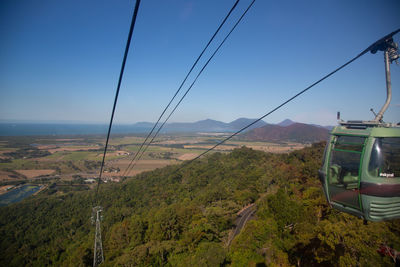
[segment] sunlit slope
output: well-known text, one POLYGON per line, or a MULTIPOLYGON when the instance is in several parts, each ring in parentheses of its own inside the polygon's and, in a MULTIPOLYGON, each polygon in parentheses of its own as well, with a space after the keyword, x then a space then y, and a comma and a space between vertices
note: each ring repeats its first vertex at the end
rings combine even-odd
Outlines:
MULTIPOLYGON (((323 143, 288 154, 271 154, 245 148, 237 149, 228 154, 215 153, 177 172, 177 166, 172 166, 141 174, 121 184, 101 185, 100 198, 105 211, 102 226, 102 233, 105 258, 105 266, 221 266, 245 266, 258 264, 287 266, 300 264, 304 266, 320 265, 335 266, 367 265, 374 266, 390 265, 393 259, 381 257, 376 251, 381 242, 400 250, 400 221, 365 224, 360 220, 330 209, 323 197, 317 175, 323 151, 323 143), (254 219, 247 222, 241 233, 231 242, 230 250, 226 244, 238 211, 253 201, 257 209, 254 219)), ((94 228, 90 223, 92 191, 57 193, 47 197, 45 192, 38 196, 0 209, 0 266, 46 265, 83 266, 92 264, 94 228)))

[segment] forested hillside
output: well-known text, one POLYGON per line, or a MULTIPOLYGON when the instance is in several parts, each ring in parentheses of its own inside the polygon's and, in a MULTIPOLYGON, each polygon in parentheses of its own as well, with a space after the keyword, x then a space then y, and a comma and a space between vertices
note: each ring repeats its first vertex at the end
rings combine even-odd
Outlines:
MULTIPOLYGON (((100 192, 101 204, 104 208, 104 219, 102 223, 102 233, 105 258, 105 266, 289 266, 386 266, 393 264, 393 259, 379 255, 376 251, 382 242, 400 251, 400 221, 363 224, 362 220, 330 209, 323 196, 317 175, 323 152, 323 143, 317 145, 287 154, 274 154, 255 151, 244 147, 227 154, 215 153, 178 171, 178 166, 167 167, 139 175, 122 184, 102 185, 100 192), (228 235, 234 224, 237 212, 249 203, 255 203, 257 212, 228 248, 227 243, 228 235)), ((46 265, 69 266, 84 266, 92 264, 93 254, 94 227, 90 220, 93 191, 46 195, 46 191, 40 195, 0 209, 0 266, 42 266, 46 265)))

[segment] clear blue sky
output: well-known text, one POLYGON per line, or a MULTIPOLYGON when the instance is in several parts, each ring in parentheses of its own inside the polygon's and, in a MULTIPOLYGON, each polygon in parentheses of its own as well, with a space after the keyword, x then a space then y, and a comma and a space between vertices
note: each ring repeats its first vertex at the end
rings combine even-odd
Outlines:
MULTIPOLYGON (((356 55, 376 40, 400 27, 400 0, 354 1, 341 0, 291 1, 272 1, 258 0, 210 64, 170 121, 195 121, 208 118, 228 122, 240 117, 257 118, 356 55)), ((2 0, 0 6, 0 120, 105 122, 109 120, 132 12, 135 1, 75 0, 66 1, 56 0, 2 0)), ((235 0, 142 0, 116 111, 115 123, 130 123, 156 120, 204 46, 233 4, 235 0)), ((371 107, 378 111, 385 100, 384 66, 382 52, 374 55, 369 53, 266 119, 267 122, 278 122, 286 118, 301 122, 336 125, 336 111, 341 111, 343 119, 372 119, 371 107)), ((393 100, 384 120, 400 122, 400 66, 392 65, 393 100)), ((222 32, 226 33, 251 0, 241 0, 239 6, 222 32)), ((400 42, 400 34, 394 40, 400 42)))

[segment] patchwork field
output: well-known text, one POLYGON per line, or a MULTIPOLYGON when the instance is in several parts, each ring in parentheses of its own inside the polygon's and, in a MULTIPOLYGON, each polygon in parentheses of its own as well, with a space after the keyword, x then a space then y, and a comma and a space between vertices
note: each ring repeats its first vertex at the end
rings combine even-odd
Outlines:
MULTIPOLYGON (((0 138, 0 184, 5 185, 26 181, 34 182, 38 180, 50 182, 67 182, 71 184, 83 184, 88 179, 97 178, 103 154, 105 138, 101 136, 80 136, 76 138, 72 136, 61 137, 22 137, 0 138)), ((141 144, 144 140, 144 136, 115 136, 110 139, 103 176, 111 181, 120 181, 123 176, 132 176, 142 172, 193 159, 225 138, 227 134, 204 134, 178 135, 167 135, 161 136, 151 144, 129 172, 126 171, 134 156, 138 151, 141 144)), ((225 153, 242 146, 246 146, 256 150, 277 153, 285 153, 302 148, 306 145, 295 143, 281 143, 251 142, 232 139, 213 151, 225 153)))

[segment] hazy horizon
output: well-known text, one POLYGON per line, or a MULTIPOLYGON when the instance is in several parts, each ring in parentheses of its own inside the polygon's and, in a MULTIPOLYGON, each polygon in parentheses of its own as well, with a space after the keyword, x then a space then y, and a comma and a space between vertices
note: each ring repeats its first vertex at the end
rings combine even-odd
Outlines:
MULTIPOLYGON (((171 122, 193 122, 207 118, 227 122, 241 117, 258 118, 358 54, 371 44, 399 27, 398 16, 400 1, 389 0, 383 4, 379 0, 359 1, 312 1, 307 2, 285 1, 257 1, 219 51, 171 118, 171 122)), ((0 33, 3 38, 0 47, 0 120, 46 121, 78 121, 86 123, 108 123, 110 116, 134 3, 130 1, 107 2, 46 0, 38 2, 0 1, 0 33)), ((140 7, 125 70, 115 115, 115 124, 130 124, 143 121, 156 121, 195 60, 235 1, 157 1, 143 2, 140 7)), ((382 51, 374 55, 368 53, 283 108, 267 117, 266 121, 274 123, 290 118, 294 121, 324 125, 336 125, 336 112, 340 111, 344 120, 370 120, 374 118, 370 108, 378 112, 386 98, 384 62, 382 51)), ((178 95, 178 99, 186 90, 202 66, 251 1, 240 2, 178 95)), ((393 91, 392 102, 384 117, 384 121, 397 122, 400 112, 400 67, 392 63, 391 72, 393 91)), ((399 43, 399 34, 393 37, 399 43)))
MULTIPOLYGON (((40 123, 47 124, 83 124, 92 125, 90 124, 97 125, 107 125, 110 123, 108 122, 85 121, 61 120, 57 121, 53 120, 8 120, 0 119, 0 123, 13 123, 20 124, 18 123, 29 124, 42 124, 40 123)), ((195 123, 200 121, 211 120, 226 123, 230 123, 239 119, 246 119, 255 120, 257 118, 245 118, 241 117, 231 121, 216 120, 212 118, 207 118, 194 121, 168 121, 167 124, 176 123, 195 123)), ((308 123, 300 121, 295 121, 289 118, 287 118, 280 121, 274 122, 267 121, 265 120, 261 120, 270 124, 278 124, 286 120, 289 120, 297 123, 314 124, 324 126, 331 126, 329 125, 323 125, 316 123, 308 123)), ((139 121, 135 122, 130 122, 132 123, 124 122, 114 122, 113 125, 132 125, 140 123, 149 123, 153 124, 156 122, 146 121, 139 121)))

